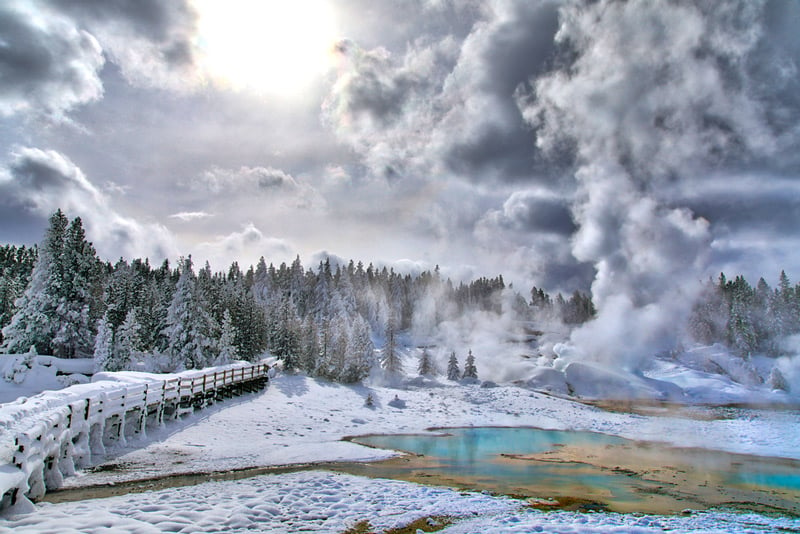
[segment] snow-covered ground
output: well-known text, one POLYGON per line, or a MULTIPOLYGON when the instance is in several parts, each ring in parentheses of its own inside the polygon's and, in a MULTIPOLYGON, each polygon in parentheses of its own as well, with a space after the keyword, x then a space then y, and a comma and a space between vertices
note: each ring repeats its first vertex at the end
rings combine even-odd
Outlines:
POLYGON ((754 532, 797 531, 800 527, 800 519, 770 518, 755 514, 741 514, 716 511, 669 517, 604 513, 540 512, 526 507, 523 501, 387 480, 371 479, 320 471, 307 471, 289 474, 261 476, 234 482, 214 482, 153 492, 55 505, 48 504, 38 505, 36 513, 18 516, 0 523, 0 529, 7 528, 15 533, 178 532, 339 532, 367 520, 374 533, 406 525, 419 518, 446 516, 456 518, 455 523, 444 529, 445 533, 504 532, 545 532, 584 533, 619 532, 648 533, 669 530, 683 532, 754 532))
POLYGON ((485 426, 529 426, 550 429, 590 430, 634 439, 664 442, 675 445, 710 448, 742 453, 800 459, 800 415, 795 411, 745 410, 736 418, 705 420, 608 412, 594 407, 512 386, 484 387, 477 385, 428 384, 400 390, 382 387, 347 386, 311 379, 301 375, 279 375, 264 392, 227 401, 150 432, 146 441, 132 442, 109 462, 121 466, 122 471, 105 471, 66 479, 67 486, 73 486, 156 476, 168 473, 189 473, 324 461, 360 461, 387 458, 391 453, 340 440, 344 436, 377 433, 417 433, 432 427, 485 426), (405 403, 403 408, 389 404, 396 396, 405 403), (365 400, 371 393, 374 407, 365 406, 365 400))
POLYGON ((9 403, 21 397, 31 396, 45 390, 56 390, 76 384, 86 383, 90 381, 89 375, 93 373, 95 362, 91 359, 62 359, 49 356, 5 354, 0 354, 0 403, 9 403))
MULTIPOLYGON (((612 412, 516 386, 460 385, 445 381, 415 380, 400 388, 348 386, 311 379, 301 375, 278 375, 266 390, 220 403, 162 427, 110 453, 105 462, 116 467, 65 479, 68 488, 156 477, 168 474, 205 472, 309 462, 374 460, 392 456, 391 452, 371 449, 340 439, 346 435, 422 432, 431 427, 474 426, 517 426, 598 431, 634 439, 665 442, 669 444, 800 459, 800 413, 796 411, 740 410, 735 417, 709 420, 612 412), (364 403, 370 395, 374 406, 364 403)), ((366 479, 317 471, 309 471, 162 490, 149 493, 55 505, 38 504, 35 513, 8 518, 0 527, 23 532, 64 532, 67 525, 75 531, 92 532, 106 527, 133 532, 242 530, 339 532, 364 518, 376 529, 383 529, 427 515, 451 515, 463 518, 444 532, 528 532, 537 530, 571 532, 691 530, 714 531, 769 531, 781 528, 800 529, 798 519, 764 517, 759 515, 717 512, 672 517, 530 511, 519 501, 425 487, 403 482, 366 479)), ((147 379, 144 375, 124 374, 117 377, 126 380, 147 379)), ((46 395, 67 395, 67 390, 46 395)), ((99 383, 76 387, 101 387, 99 383)), ((662 367, 663 376, 673 371, 662 367)))

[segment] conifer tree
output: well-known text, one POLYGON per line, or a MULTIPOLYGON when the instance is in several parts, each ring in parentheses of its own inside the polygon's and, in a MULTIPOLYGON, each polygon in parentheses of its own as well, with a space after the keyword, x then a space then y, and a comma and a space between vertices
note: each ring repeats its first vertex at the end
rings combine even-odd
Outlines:
POLYGON ((425 349, 424 349, 419 359, 418 372, 420 376, 433 376, 437 373, 431 357, 430 353, 425 349))
POLYGON ((301 342, 301 349, 299 367, 310 376, 316 372, 318 363, 318 358, 320 350, 319 345, 318 333, 315 321, 308 315, 303 323, 301 342))
POLYGON ((453 381, 458 381, 461 375, 461 373, 455 351, 454 350, 451 354, 448 362, 447 375, 448 380, 453 381))
POLYGON ((135 308, 131 308, 126 315, 125 319, 116 331, 114 337, 114 347, 113 356, 106 363, 106 370, 119 371, 131 369, 133 358, 140 349, 140 333, 141 327, 137 319, 135 308))
POLYGON ((55 318, 57 326, 52 343, 54 355, 68 358, 89 356, 93 353, 94 337, 94 328, 100 308, 100 300, 102 296, 102 287, 99 270, 100 264, 93 246, 86 239, 85 232, 80 218, 75 218, 70 224, 66 231, 62 255, 57 263, 61 271, 61 284, 56 293, 56 303, 55 318))
POLYGON ((238 359, 238 354, 237 349, 234 343, 236 336, 236 328, 233 324, 230 312, 226 309, 223 314, 220 337, 218 343, 219 353, 214 363, 216 365, 224 365, 238 359))
POLYGON ((475 359, 470 348, 465 364, 464 369, 463 378, 468 379, 477 379, 478 377, 477 369, 475 365, 475 359))
POLYGON ((64 270, 62 261, 68 220, 60 209, 50 217, 49 226, 39 252, 39 256, 31 275, 31 280, 23 295, 17 302, 17 310, 8 326, 4 327, 2 353, 25 353, 33 344, 39 354, 53 354, 52 342, 58 327, 55 321, 59 297, 64 285, 64 270))
POLYGON ((382 367, 389 377, 396 378, 402 374, 402 364, 399 353, 396 346, 394 317, 392 315, 386 325, 385 344, 383 348, 381 363, 382 367))
POLYGON ((94 368, 96 372, 108 370, 106 365, 112 358, 113 347, 114 343, 113 336, 113 331, 106 315, 98 321, 97 336, 96 334, 93 357, 94 361, 94 368))
POLYGON ((191 256, 182 262, 182 268, 171 303, 167 312, 167 325, 165 333, 167 340, 167 349, 172 369, 191 368, 201 368, 211 363, 215 355, 215 348, 214 335, 217 327, 209 313, 202 298, 197 289, 195 276, 192 267, 191 256))
POLYGON ((366 322, 362 317, 357 316, 351 330, 347 356, 342 381, 346 383, 354 383, 362 380, 368 376, 374 364, 374 346, 369 333, 369 328, 366 322))

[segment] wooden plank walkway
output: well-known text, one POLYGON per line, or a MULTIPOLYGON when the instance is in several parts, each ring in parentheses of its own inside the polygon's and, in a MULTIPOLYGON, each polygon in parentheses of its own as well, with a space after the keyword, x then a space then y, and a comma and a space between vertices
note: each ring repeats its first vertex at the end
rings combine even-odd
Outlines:
POLYGON ((47 411, 27 430, 16 435, 12 465, 0 466, 0 510, 14 505, 21 496, 36 501, 48 490, 62 486, 64 477, 73 475, 76 469, 89 466, 92 455, 105 454, 107 445, 125 443, 127 438, 145 434, 148 427, 161 424, 226 398, 262 389, 268 384, 270 365, 263 363, 219 369, 190 376, 143 383, 121 384, 116 388, 98 391, 83 398, 47 411))

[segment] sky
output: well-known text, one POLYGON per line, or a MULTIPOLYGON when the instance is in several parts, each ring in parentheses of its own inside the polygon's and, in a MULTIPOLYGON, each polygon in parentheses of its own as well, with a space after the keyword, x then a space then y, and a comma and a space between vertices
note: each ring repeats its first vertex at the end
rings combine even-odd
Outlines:
POLYGON ((29 244, 40 241, 48 216, 58 208, 83 219, 89 237, 103 259, 149 257, 154 263, 188 254, 220 271, 236 260, 246 267, 263 255, 268 262, 291 261, 298 253, 307 267, 326 256, 392 265, 407 272, 439 265, 452 278, 502 275, 526 293, 532 284, 553 291, 591 290, 597 304, 623 319, 634 313, 657 331, 663 316, 650 317, 651 308, 670 309, 703 280, 722 271, 776 283, 780 269, 800 281, 800 32, 800 2, 789 0, 698 1, 364 0, 172 0, 8 0, 0 3, 0 243, 29 244))

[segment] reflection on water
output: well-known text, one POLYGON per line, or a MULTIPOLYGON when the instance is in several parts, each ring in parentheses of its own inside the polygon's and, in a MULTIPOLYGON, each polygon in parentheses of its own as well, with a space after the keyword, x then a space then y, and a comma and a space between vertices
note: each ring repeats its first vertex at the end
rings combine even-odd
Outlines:
POLYGON ((800 512, 800 462, 785 459, 763 458, 697 449, 679 449, 589 432, 552 431, 527 428, 463 428, 444 431, 439 435, 382 435, 353 438, 355 442, 374 447, 401 450, 412 454, 401 458, 364 466, 347 466, 350 473, 489 490, 499 493, 532 497, 539 506, 597 506, 623 512, 676 512, 687 508, 700 509, 712 506, 727 505, 762 510, 773 510, 795 514, 800 512))

